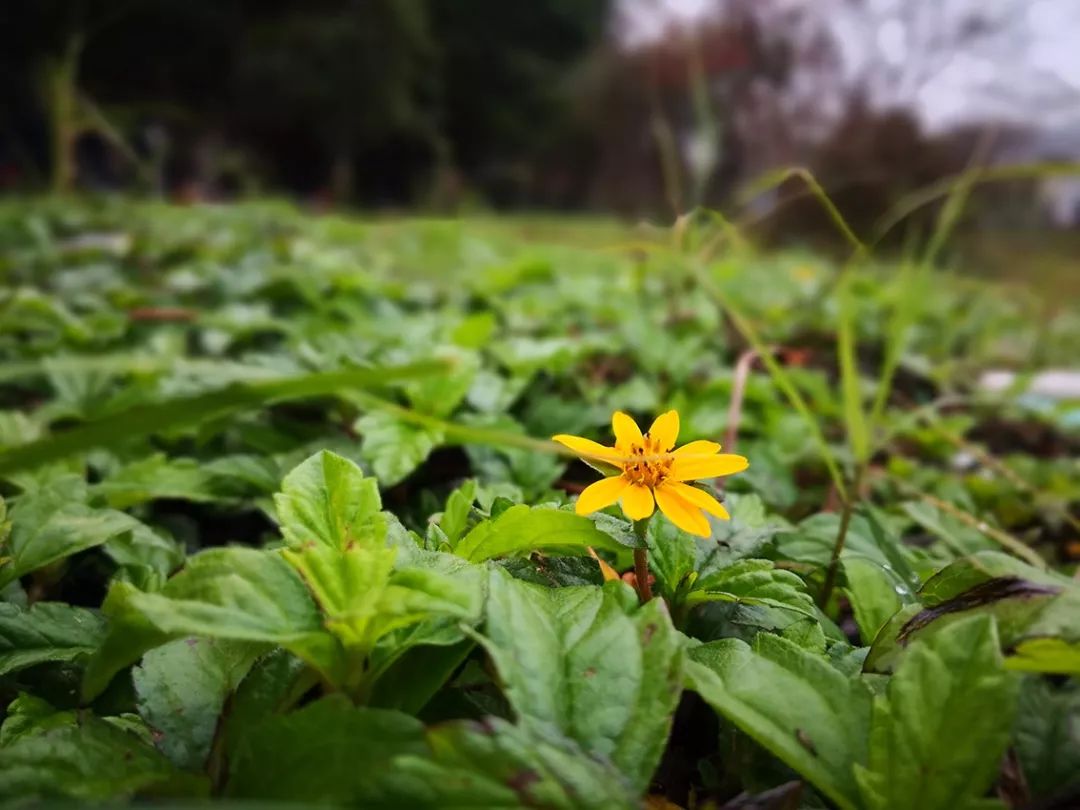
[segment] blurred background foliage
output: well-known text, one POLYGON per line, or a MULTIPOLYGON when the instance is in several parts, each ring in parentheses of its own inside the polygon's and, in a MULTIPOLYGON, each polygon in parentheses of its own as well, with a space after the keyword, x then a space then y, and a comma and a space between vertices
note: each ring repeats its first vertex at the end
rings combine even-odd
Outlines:
MULTIPOLYGON (((0 9, 0 190, 139 189, 187 201, 284 192, 314 204, 455 214, 479 209, 583 211, 666 219, 702 206, 740 214, 746 230, 764 239, 835 239, 832 223, 798 178, 761 184, 778 167, 801 165, 812 172, 858 234, 870 235, 917 190, 956 177, 968 167, 1042 166, 989 186, 968 202, 964 220, 989 232, 1075 231, 1080 217, 1080 184, 1067 164, 1080 156, 1080 93, 1063 43, 1080 22, 1069 0, 898 3, 888 0, 551 0, 523 3, 477 0, 11 0, 0 9)), ((894 246, 925 238, 939 212, 930 204, 889 233, 894 246)), ((961 229, 955 245, 976 251, 981 265, 1006 266, 1015 259, 1011 244, 968 246, 961 229)))

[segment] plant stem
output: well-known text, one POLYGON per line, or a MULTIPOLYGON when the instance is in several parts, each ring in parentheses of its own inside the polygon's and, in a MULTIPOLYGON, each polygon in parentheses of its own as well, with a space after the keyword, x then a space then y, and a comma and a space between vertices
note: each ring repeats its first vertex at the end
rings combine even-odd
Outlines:
POLYGON ((856 471, 850 495, 844 499, 840 525, 818 602, 820 609, 825 610, 834 589, 841 555, 843 551, 855 504, 861 488, 862 466, 860 465, 856 471))
MULTIPOLYGON (((636 588, 640 600, 643 604, 651 600, 653 596, 649 578, 648 555, 646 548, 634 548, 634 564, 636 588)), ((635 534, 641 542, 645 542, 648 520, 634 520, 633 525, 635 534)))

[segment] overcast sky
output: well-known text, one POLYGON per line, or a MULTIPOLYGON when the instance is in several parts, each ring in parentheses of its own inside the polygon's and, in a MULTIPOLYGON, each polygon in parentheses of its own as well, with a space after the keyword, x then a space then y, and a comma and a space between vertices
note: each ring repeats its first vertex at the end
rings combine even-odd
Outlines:
MULTIPOLYGON (((835 39, 840 60, 834 80, 850 87, 860 84, 868 88, 874 103, 910 105, 930 130, 945 130, 954 125, 989 119, 1021 124, 1037 122, 1046 130, 1080 132, 1080 0, 762 0, 758 7, 768 21, 795 11, 807 12, 799 28, 806 37, 823 28, 835 39), (984 27, 977 35, 964 32, 976 11, 984 27)), ((723 11, 725 0, 619 0, 617 31, 621 40, 633 47, 661 35, 670 22, 690 23, 723 11)))

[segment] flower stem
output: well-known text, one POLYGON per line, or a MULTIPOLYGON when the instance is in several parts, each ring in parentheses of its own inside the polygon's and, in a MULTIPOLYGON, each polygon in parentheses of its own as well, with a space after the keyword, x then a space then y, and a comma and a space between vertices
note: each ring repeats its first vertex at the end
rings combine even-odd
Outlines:
MULTIPOLYGON (((636 588, 640 600, 643 604, 654 598, 649 580, 648 554, 646 548, 634 548, 634 564, 636 588)), ((647 532, 648 520, 635 520, 633 524, 635 533, 639 540, 644 544, 647 532)))

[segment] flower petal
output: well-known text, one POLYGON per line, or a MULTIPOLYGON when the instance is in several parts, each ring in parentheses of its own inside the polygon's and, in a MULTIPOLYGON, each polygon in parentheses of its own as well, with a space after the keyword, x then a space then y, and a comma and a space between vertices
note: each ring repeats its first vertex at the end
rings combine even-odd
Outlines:
POLYGON ((669 519, 679 528, 685 531, 698 536, 707 537, 712 533, 708 522, 700 508, 683 498, 677 489, 666 483, 654 490, 657 504, 664 515, 669 519))
POLYGON ((669 489, 683 499, 707 512, 725 520, 730 520, 730 516, 723 504, 708 492, 686 484, 674 481, 667 481, 660 486, 669 489))
POLYGON ((643 436, 634 419, 624 412, 616 411, 612 417, 612 426, 616 441, 616 447, 620 450, 627 451, 630 447, 635 445, 640 447, 643 443, 643 436))
POLYGON ((588 554, 597 562, 602 574, 604 582, 613 581, 617 581, 621 579, 619 573, 608 563, 597 555, 595 551, 592 547, 587 547, 588 554))
POLYGON ((712 456, 719 452, 721 445, 715 442, 703 440, 698 440, 689 443, 675 450, 673 454, 676 458, 681 457, 685 457, 712 456))
POLYGON ((676 457, 668 476, 675 481, 684 481, 716 477, 736 473, 746 469, 749 465, 748 459, 742 456, 731 454, 719 454, 714 456, 685 458, 676 457))
POLYGON ((552 437, 553 440, 562 444, 580 455, 615 463, 620 463, 623 457, 614 448, 610 448, 588 439, 570 435, 560 434, 552 437))
POLYGON ((654 510, 654 501, 652 491, 644 485, 635 484, 628 487, 621 495, 621 506, 625 515, 632 520, 640 520, 650 517, 654 510))
POLYGON ((580 515, 586 515, 604 508, 616 502, 630 484, 628 480, 621 476, 612 476, 595 482, 584 489, 579 496, 574 510, 580 515))
POLYGON ((655 441, 660 452, 666 452, 672 449, 677 441, 680 425, 678 411, 670 410, 655 419, 648 432, 649 437, 655 441))

